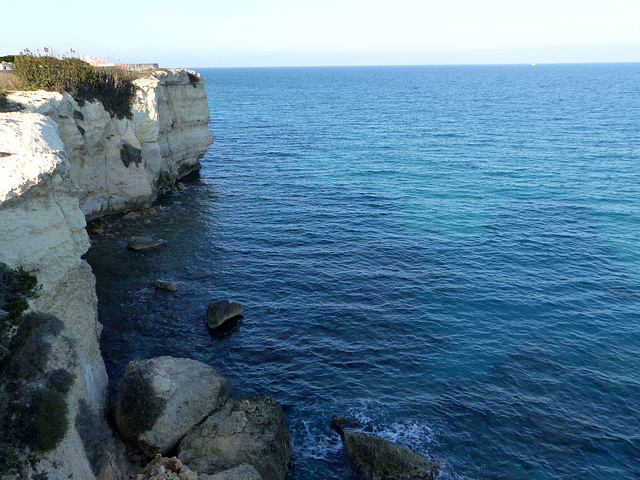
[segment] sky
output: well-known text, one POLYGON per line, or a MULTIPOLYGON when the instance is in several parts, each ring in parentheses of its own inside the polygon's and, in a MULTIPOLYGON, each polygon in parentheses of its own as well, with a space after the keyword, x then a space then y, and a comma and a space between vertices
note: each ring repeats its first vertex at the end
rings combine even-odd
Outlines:
POLYGON ((153 62, 163 67, 241 67, 264 66, 474 64, 605 62, 640 62, 640 0, 325 0, 321 1, 289 0, 189 0, 112 0, 108 2, 92 0, 32 0, 28 2, 6 2, 0 14, 0 55, 15 54, 27 48, 33 52, 47 47, 60 55, 74 50, 80 56, 89 55, 114 61, 134 63, 153 62))

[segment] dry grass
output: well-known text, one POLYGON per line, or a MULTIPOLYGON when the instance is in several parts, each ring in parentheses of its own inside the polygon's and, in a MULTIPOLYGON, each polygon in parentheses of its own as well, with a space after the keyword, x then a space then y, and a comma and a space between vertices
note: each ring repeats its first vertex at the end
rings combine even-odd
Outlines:
POLYGON ((0 73, 0 93, 4 93, 14 91, 19 91, 23 89, 22 81, 11 71, 3 70, 0 73))

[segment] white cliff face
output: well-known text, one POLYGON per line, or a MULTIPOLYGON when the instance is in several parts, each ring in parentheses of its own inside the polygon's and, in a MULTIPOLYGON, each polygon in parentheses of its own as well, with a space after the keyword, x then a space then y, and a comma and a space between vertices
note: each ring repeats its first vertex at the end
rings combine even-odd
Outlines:
MULTIPOLYGON (((86 102, 81 106, 68 94, 45 92, 19 92, 8 95, 9 100, 23 105, 23 112, 0 113, 0 261, 12 268, 22 267, 36 275, 40 286, 37 298, 31 301, 33 310, 54 315, 64 322, 62 334, 53 341, 49 369, 65 368, 76 376, 69 397, 69 432, 61 444, 39 464, 39 469, 47 471, 50 478, 95 478, 75 424, 80 402, 87 403, 97 418, 101 418, 106 404, 108 379, 99 347, 101 327, 97 317, 97 300, 94 277, 90 266, 81 258, 90 246, 85 219, 138 206, 153 200, 162 187, 199 168, 199 162, 214 139, 208 129, 209 112, 202 78, 195 73, 177 69, 153 72, 135 81, 138 88, 132 119, 119 119, 105 111, 100 102, 86 102)), ((124 447, 107 434, 107 465, 100 475, 101 479, 128 478, 127 463, 123 458, 124 447)))
POLYGON ((56 125, 51 119, 39 114, 21 113, 0 114, 0 227, 0 261, 13 266, 19 265, 36 274, 43 287, 43 292, 49 292, 72 269, 77 268, 82 261, 80 257, 88 250, 90 244, 85 228, 85 218, 78 206, 79 188, 69 179, 70 165, 56 125))
MULTIPOLYGON (((85 218, 79 207, 79 189, 70 178, 70 165, 55 122, 42 114, 30 113, 0 114, 0 261, 12 268, 21 267, 37 275, 40 288, 31 304, 34 310, 57 316, 64 324, 63 335, 54 340, 49 369, 63 368, 74 374, 76 378, 68 399, 71 413, 75 411, 80 400, 85 400, 99 416, 104 411, 108 379, 98 344, 101 327, 97 319, 97 299, 95 291, 95 280, 90 267, 81 257, 88 250, 90 243, 85 228, 85 218)), ((61 462, 61 471, 76 472, 84 478, 91 478, 91 466, 77 445, 82 445, 79 435, 72 425, 66 438, 53 453, 57 458, 67 458, 68 462, 61 462)), ((75 423, 72 413, 69 419, 70 426, 75 423)))
POLYGON ((9 100, 23 105, 27 111, 42 113, 52 118, 59 126, 60 136, 65 146, 71 167, 71 177, 82 190, 80 205, 86 217, 90 219, 106 213, 137 207, 154 199, 159 189, 200 168, 199 160, 214 140, 208 128, 209 113, 203 81, 200 75, 180 69, 157 70, 134 81, 137 88, 131 119, 119 119, 107 112, 99 102, 86 102, 81 106, 70 95, 50 92, 20 92, 8 96, 9 100))

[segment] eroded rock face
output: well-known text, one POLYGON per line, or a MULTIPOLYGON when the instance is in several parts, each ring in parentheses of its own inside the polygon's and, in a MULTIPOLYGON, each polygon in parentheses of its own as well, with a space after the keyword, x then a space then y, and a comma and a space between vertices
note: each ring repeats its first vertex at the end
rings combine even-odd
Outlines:
POLYGON ((439 467, 438 463, 403 446, 390 442, 375 435, 351 430, 344 430, 342 437, 345 448, 360 469, 367 475, 375 480, 386 480, 432 479, 436 477, 439 467))
POLYGON ((232 462, 237 465, 250 464, 258 471, 264 480, 281 480, 285 478, 291 453, 290 435, 284 424, 284 416, 282 410, 277 403, 267 396, 232 399, 220 410, 213 414, 180 441, 178 449, 178 457, 184 462, 188 464, 198 458, 213 455, 232 462))
MULTIPOLYGON (((37 297, 30 302, 34 310, 56 316, 64 325, 61 335, 53 339, 49 368, 53 370, 60 368, 68 371, 76 377, 68 396, 70 428, 65 438, 55 451, 41 461, 38 468, 54 478, 66 478, 71 475, 81 478, 92 478, 95 469, 85 454, 83 441, 75 426, 75 414, 81 401, 98 418, 103 417, 108 381, 98 342, 101 329, 97 319, 97 299, 95 291, 95 280, 89 265, 81 258, 90 245, 85 228, 85 218, 79 207, 80 191, 70 177, 70 164, 56 124, 52 119, 37 113, 19 112, 0 114, 0 255, 0 261, 12 268, 22 267, 37 276, 39 285, 37 297)), ((116 459, 119 450, 114 438, 106 434, 104 455, 110 457, 98 459, 104 467, 99 473, 108 478, 126 477, 125 473, 116 471, 125 465, 116 459)))
POLYGON ((81 107, 68 93, 43 92, 19 92, 8 95, 10 100, 23 106, 27 111, 41 113, 50 117, 56 122, 70 162, 70 177, 82 190, 80 201, 82 211, 90 219, 105 213, 137 207, 154 199, 159 189, 200 168, 199 159, 203 157, 214 138, 208 129, 209 111, 201 75, 180 69, 157 70, 134 82, 137 88, 131 119, 112 117, 99 102, 85 102, 81 107))
POLYGON ((230 382, 214 368, 194 360, 164 356, 146 360, 135 360, 129 363, 120 384, 116 409, 116 422, 119 430, 123 437, 139 447, 146 455, 153 456, 158 452, 165 454, 176 445, 182 436, 207 417, 210 413, 218 410, 228 400, 230 392, 230 382))

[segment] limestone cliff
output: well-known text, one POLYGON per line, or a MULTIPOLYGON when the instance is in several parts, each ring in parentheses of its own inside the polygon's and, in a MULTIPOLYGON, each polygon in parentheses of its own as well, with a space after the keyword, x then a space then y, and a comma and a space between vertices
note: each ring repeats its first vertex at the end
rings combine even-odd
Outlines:
POLYGON ((80 205, 87 218, 91 219, 106 213, 139 206, 154 199, 159 189, 200 167, 199 161, 214 139, 208 128, 209 112, 202 76, 179 68, 155 71, 134 81, 137 88, 131 119, 119 119, 107 112, 99 102, 86 102, 81 106, 68 93, 43 92, 19 92, 6 97, 11 101, 21 104, 27 111, 45 114, 58 124, 61 138, 64 143, 71 168, 70 177, 82 190, 80 205))
POLYGON ((99 348, 100 325, 97 318, 97 301, 94 276, 89 265, 81 258, 90 246, 85 219, 139 205, 154 199, 159 188, 198 168, 199 162, 213 139, 208 129, 209 113, 202 78, 197 74, 182 70, 154 71, 136 82, 138 89, 132 120, 112 117, 97 101, 80 105, 66 93, 20 92, 10 95, 9 100, 25 105, 24 111, 0 114, 0 261, 13 268, 20 266, 37 275, 40 288, 31 306, 34 310, 55 315, 65 324, 62 333, 54 342, 49 368, 65 368, 76 376, 69 398, 69 432, 63 442, 40 463, 37 470, 47 472, 50 478, 96 478, 95 452, 91 452, 76 424, 94 419, 107 433, 101 437, 100 478, 127 478, 126 464, 117 454, 123 452, 103 420, 108 379, 99 348))

